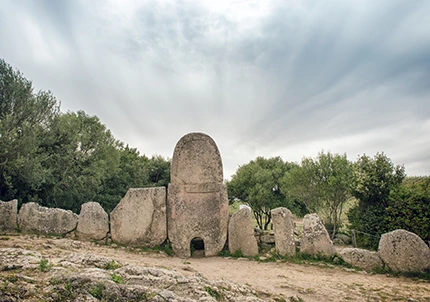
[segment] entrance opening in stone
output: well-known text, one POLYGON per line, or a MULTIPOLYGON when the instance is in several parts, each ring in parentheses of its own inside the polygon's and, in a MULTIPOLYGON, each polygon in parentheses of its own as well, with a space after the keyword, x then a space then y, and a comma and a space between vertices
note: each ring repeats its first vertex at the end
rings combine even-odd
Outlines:
POLYGON ((205 257, 205 250, 204 243, 203 239, 199 238, 200 237, 196 237, 192 239, 190 245, 191 257, 195 257, 197 258, 201 257, 205 257))

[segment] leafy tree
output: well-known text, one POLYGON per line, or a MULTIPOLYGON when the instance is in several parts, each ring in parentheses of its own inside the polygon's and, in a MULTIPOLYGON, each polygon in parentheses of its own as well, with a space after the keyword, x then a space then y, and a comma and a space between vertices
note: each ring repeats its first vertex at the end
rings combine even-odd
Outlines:
POLYGON ((96 200, 103 187, 103 183, 115 170, 119 163, 119 143, 99 120, 96 116, 90 116, 81 110, 76 113, 68 113, 59 115, 55 120, 49 133, 44 139, 42 146, 47 159, 41 163, 49 173, 48 179, 41 189, 41 204, 47 206, 68 209, 78 212, 82 203, 96 200))
POLYGON ((45 133, 49 131, 53 120, 60 112, 55 97, 49 92, 42 91, 34 92, 31 82, 24 77, 20 72, 15 70, 8 64, 0 58, 0 199, 5 200, 15 198, 26 201, 38 201, 37 192, 46 180, 48 171, 43 167, 42 162, 47 159, 45 154, 40 150, 40 142, 45 133))
POLYGON ((120 162, 109 178, 104 181, 102 190, 95 200, 99 202, 106 211, 110 212, 118 203, 125 194, 129 188, 138 188, 156 186, 167 186, 170 181, 170 161, 165 159, 161 156, 157 155, 149 159, 144 155, 140 155, 138 151, 134 148, 130 148, 127 144, 126 148, 122 146, 119 150, 120 158, 120 162))
POLYGON ((333 238, 340 224, 340 218, 342 214, 344 206, 350 195, 350 187, 352 176, 352 170, 350 162, 347 159, 346 154, 343 155, 320 152, 317 158, 303 158, 300 166, 297 166, 284 176, 282 182, 281 191, 285 191, 285 194, 296 198, 303 201, 309 212, 316 212, 324 218, 326 225, 332 226, 332 236, 333 238))
POLYGON ((370 235, 371 236, 359 236, 358 242, 364 246, 370 248, 376 248, 378 244, 380 235, 388 231, 389 228, 385 221, 387 207, 390 206, 390 195, 396 193, 405 177, 405 171, 403 166, 395 166, 389 158, 383 153, 378 153, 372 158, 365 155, 358 158, 354 166, 352 195, 358 199, 358 204, 349 211, 348 216, 352 228, 370 235))
POLYGON ((56 98, 49 92, 40 91, 35 93, 31 82, 0 58, 0 199, 6 200, 16 198, 21 202, 34 201, 49 207, 58 207, 78 212, 82 203, 90 201, 97 201, 108 211, 112 210, 130 187, 167 186, 170 180, 170 161, 160 156, 154 156, 150 159, 116 140, 111 133, 96 116, 89 116, 84 111, 60 113, 56 98))
POLYGON ((170 181, 170 168, 171 164, 170 160, 166 159, 159 155, 155 155, 151 157, 148 163, 149 167, 148 168, 148 180, 147 184, 150 186, 163 186, 167 187, 170 181))
POLYGON ((412 232, 416 234, 426 241, 430 241, 430 177, 407 177, 398 191, 390 195, 390 203, 386 210, 385 222, 389 230, 404 229, 412 232))
POLYGON ((267 230, 271 220, 271 209, 281 206, 285 206, 286 199, 279 188, 280 180, 287 171, 292 168, 294 164, 288 163, 284 163, 280 157, 275 157, 267 159, 258 156, 256 159, 251 161, 247 164, 239 167, 235 174, 232 177, 231 181, 227 182, 228 193, 230 202, 239 200, 249 205, 252 209, 258 225, 262 229, 267 230))
POLYGON ((118 151, 119 155, 119 163, 108 177, 103 182, 101 191, 96 197, 95 201, 99 202, 104 209, 108 212, 112 211, 126 193, 129 188, 137 188, 146 186, 148 178, 148 165, 149 159, 143 155, 141 156, 136 148, 131 148, 127 145, 126 147, 120 146, 118 151))

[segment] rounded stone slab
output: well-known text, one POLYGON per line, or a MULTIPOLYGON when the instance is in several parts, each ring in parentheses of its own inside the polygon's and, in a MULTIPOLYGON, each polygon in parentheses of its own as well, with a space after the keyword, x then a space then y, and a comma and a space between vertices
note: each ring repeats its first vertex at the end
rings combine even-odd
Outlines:
POLYGON ((23 232, 46 234, 56 234, 61 235, 66 234, 72 231, 76 228, 78 220, 78 215, 69 210, 54 208, 49 208, 43 207, 33 202, 23 204, 18 215, 18 222, 19 226, 23 232))
POLYGON ((223 168, 220 153, 216 144, 211 137, 203 133, 189 133, 181 138, 176 145, 172 159, 171 174, 171 183, 178 185, 208 183, 223 183, 223 168))
POLYGON ((230 219, 228 230, 228 245, 230 253, 235 253, 236 251, 241 250, 244 256, 252 257, 258 254, 258 245, 254 235, 254 231, 253 220, 250 208, 243 208, 233 214, 230 219))
POLYGON ((400 229, 382 235, 379 244, 378 253, 386 265, 394 271, 409 272, 418 272, 430 269, 430 249, 420 237, 414 233, 400 229))
POLYGON ((153 247, 162 244, 167 237, 166 208, 166 187, 155 187, 153 188, 133 188, 129 189, 124 197, 110 214, 112 240, 117 243, 123 244, 147 246, 153 247))
POLYGON ((78 239, 83 240, 100 240, 106 238, 109 231, 109 220, 108 215, 100 205, 99 203, 95 202, 87 202, 89 203, 82 204, 77 226, 76 233, 78 239))
POLYGON ((300 247, 300 252, 308 254, 313 255, 322 254, 320 255, 330 256, 335 255, 336 251, 335 248, 325 227, 320 219, 316 213, 304 215, 303 224, 303 236, 301 240, 300 247))
POLYGON ((191 257, 191 241, 196 240, 203 240, 204 256, 216 256, 223 248, 227 239, 228 217, 228 205, 227 190, 223 180, 223 168, 220 153, 213 139, 204 133, 189 133, 181 138, 175 147, 171 167, 171 182, 168 188, 167 210, 168 230, 168 235, 175 256, 184 257, 191 257))
POLYGON ((13 231, 18 228, 17 227, 17 209, 18 201, 19 200, 15 199, 7 202, 0 201, 0 231, 13 231))

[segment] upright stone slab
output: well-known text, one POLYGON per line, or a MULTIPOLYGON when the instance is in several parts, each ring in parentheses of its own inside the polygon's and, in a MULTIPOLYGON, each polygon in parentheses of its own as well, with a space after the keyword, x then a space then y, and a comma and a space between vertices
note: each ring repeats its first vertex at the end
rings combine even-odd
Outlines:
POLYGON ((95 202, 89 202, 81 205, 81 211, 80 211, 76 233, 77 238, 81 240, 100 240, 106 238, 109 231, 109 220, 108 215, 100 205, 99 203, 95 202))
POLYGON ((320 219, 316 213, 304 215, 303 224, 303 234, 300 245, 300 252, 312 255, 317 255, 319 254, 327 256, 333 256, 336 252, 335 248, 325 227, 320 219))
POLYGON ((421 238, 414 233, 400 229, 382 235, 379 244, 378 253, 386 265, 394 271, 407 272, 418 272, 428 270, 430 269, 430 249, 421 238))
POLYGON ((283 256, 287 255, 290 256, 294 256, 296 253, 296 248, 294 234, 294 225, 293 216, 290 210, 286 208, 280 207, 271 211, 271 215, 273 224, 273 228, 275 237, 275 247, 279 254, 283 256))
POLYGON ((223 168, 220 153, 213 139, 204 133, 190 133, 181 138, 175 147, 171 167, 171 182, 168 188, 167 210, 168 228, 168 236, 175 254, 180 257, 187 257, 191 255, 190 248, 191 242, 196 239, 203 240, 205 256, 215 256, 223 249, 227 237, 228 217, 228 202, 226 186, 223 182, 223 168))
POLYGON ((133 188, 129 189, 124 197, 110 214, 111 232, 112 240, 117 243, 129 245, 154 247, 163 243, 167 237, 166 212, 166 191, 165 187, 155 187, 153 188, 133 188))
POLYGON ((30 202, 22 205, 18 215, 18 222, 19 226, 23 232, 43 234, 50 234, 63 235, 72 231, 76 228, 78 220, 78 215, 69 210, 54 208, 49 208, 43 207, 34 202, 30 202))
POLYGON ((7 202, 0 201, 0 231, 12 231, 16 229, 17 229, 17 209, 18 201, 19 200, 15 199, 7 202))
POLYGON ((234 254, 237 250, 241 250, 244 256, 248 256, 252 257, 258 254, 258 249, 257 240, 255 239, 254 232, 253 220, 250 208, 242 208, 231 216, 228 229, 228 245, 230 253, 234 254))

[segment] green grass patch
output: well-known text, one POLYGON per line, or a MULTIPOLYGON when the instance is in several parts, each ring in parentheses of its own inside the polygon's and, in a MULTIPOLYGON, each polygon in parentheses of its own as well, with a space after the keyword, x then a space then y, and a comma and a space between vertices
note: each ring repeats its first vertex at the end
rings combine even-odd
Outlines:
POLYGON ((207 293, 218 301, 222 299, 222 294, 216 290, 212 288, 209 286, 205 286, 205 290, 207 293))
POLYGON ((162 244, 151 249, 154 251, 160 251, 165 253, 169 256, 173 256, 174 255, 173 250, 170 243, 170 242, 167 242, 167 241, 162 244))
POLYGON ((404 277, 415 280, 415 281, 424 280, 428 282, 430 282, 430 271, 422 272, 404 272, 394 271, 388 268, 380 268, 382 267, 372 270, 373 273, 378 274, 385 274, 389 276, 396 277, 404 277))
POLYGON ((42 259, 39 263, 39 267, 40 271, 45 272, 49 271, 52 266, 47 259, 42 259))
POLYGON ((98 285, 92 288, 88 291, 93 297, 99 300, 101 300, 103 297, 103 292, 105 289, 105 288, 104 284, 100 283, 98 285))
POLYGON ((236 259, 239 258, 246 258, 253 259, 253 257, 248 257, 244 256, 242 251, 240 249, 235 251, 234 253, 229 253, 231 252, 227 249, 224 249, 226 250, 222 250, 219 254, 218 252, 218 256, 223 257, 231 257, 236 259))
POLYGON ((114 260, 111 261, 104 266, 104 269, 109 270, 114 270, 119 268, 122 266, 119 263, 114 260))
POLYGON ((118 274, 117 274, 114 272, 111 276, 112 281, 118 284, 124 284, 125 282, 122 276, 118 274))

